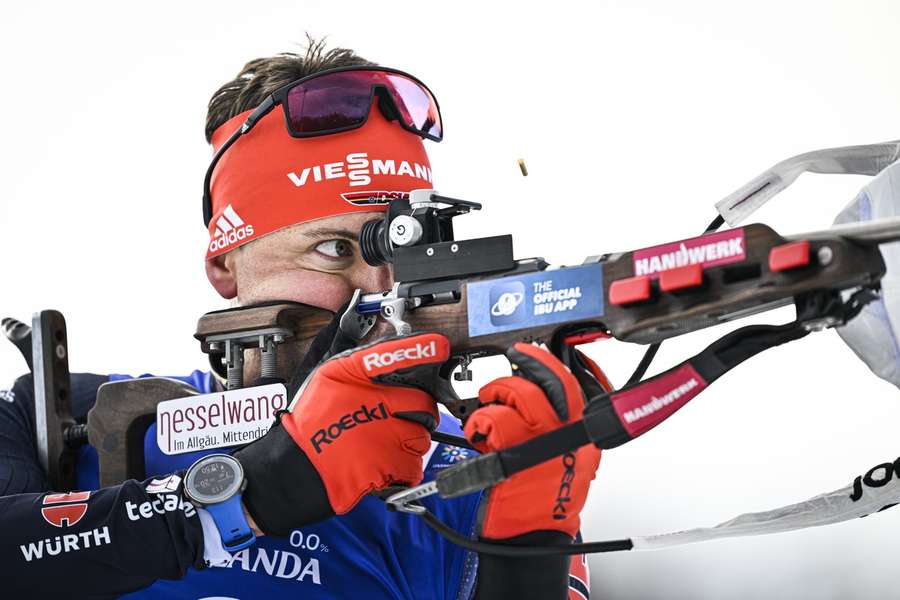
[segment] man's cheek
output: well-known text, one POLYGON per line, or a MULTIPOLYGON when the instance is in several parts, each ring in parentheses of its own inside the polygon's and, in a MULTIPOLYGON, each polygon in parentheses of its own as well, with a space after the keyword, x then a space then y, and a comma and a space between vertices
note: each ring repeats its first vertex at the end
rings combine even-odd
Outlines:
POLYGON ((288 300, 336 311, 349 299, 354 289, 343 275, 304 270, 278 273, 269 273, 259 279, 249 272, 244 279, 238 281, 238 297, 240 304, 244 305, 273 300, 288 300))

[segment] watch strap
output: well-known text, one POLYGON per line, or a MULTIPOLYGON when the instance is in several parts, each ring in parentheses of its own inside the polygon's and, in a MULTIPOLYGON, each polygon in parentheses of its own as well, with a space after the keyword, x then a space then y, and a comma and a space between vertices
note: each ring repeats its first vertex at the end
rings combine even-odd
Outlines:
POLYGON ((241 502, 241 494, 236 494, 222 503, 211 504, 204 507, 212 517, 220 534, 224 549, 229 552, 234 552, 250 546, 256 541, 256 536, 250 527, 244 514, 241 502))

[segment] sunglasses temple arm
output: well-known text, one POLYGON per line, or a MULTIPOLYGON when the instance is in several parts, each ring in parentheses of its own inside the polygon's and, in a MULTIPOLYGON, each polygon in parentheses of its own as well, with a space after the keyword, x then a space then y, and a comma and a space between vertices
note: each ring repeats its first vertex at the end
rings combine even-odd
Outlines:
POLYGON ((203 206, 203 212, 204 224, 208 226, 212 218, 211 183, 211 178, 217 164, 224 153, 242 134, 242 129, 238 129, 233 133, 219 149, 214 156, 208 168, 204 179, 203 206))
POLYGON ((246 133, 255 126, 256 122, 271 111, 276 105, 273 95, 270 94, 247 118, 241 127, 240 132, 242 134, 246 133))
POLYGON ((215 154, 209 166, 204 179, 203 208, 204 223, 207 227, 212 217, 211 184, 211 178, 215 168, 221 157, 228 148, 242 135, 246 133, 255 126, 256 122, 271 111, 275 105, 274 97, 270 94, 247 118, 239 129, 234 132, 218 150, 215 154))

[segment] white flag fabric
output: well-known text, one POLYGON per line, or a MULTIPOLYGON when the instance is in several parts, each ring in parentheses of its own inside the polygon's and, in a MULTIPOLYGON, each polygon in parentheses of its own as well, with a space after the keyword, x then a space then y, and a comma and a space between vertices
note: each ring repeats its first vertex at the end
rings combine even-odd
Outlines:
MULTIPOLYGON (((897 340, 900 329, 900 241, 879 246, 888 271, 881 282, 881 297, 868 304, 859 315, 844 326, 836 329, 842 338, 876 375, 900 387, 900 345, 897 340)), ((862 189, 855 199, 841 211, 836 219, 835 224, 867 221, 900 216, 900 160, 887 167, 862 189)))
POLYGON ((900 458, 893 463, 883 463, 872 468, 864 475, 857 477, 850 485, 832 492, 821 494, 802 502, 767 511, 743 514, 713 527, 700 528, 664 534, 632 538, 633 550, 651 550, 718 539, 778 533, 836 523, 868 515, 900 502, 900 483, 897 476, 900 469, 900 458))

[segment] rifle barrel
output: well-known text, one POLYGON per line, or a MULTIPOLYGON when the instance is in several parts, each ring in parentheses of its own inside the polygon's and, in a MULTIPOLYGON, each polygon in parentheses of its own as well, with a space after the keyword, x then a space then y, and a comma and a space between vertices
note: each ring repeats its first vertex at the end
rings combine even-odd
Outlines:
POLYGON ((858 243, 867 244, 881 244, 900 241, 900 216, 864 222, 841 224, 828 229, 786 236, 787 240, 808 240, 838 237, 842 237, 858 243))

